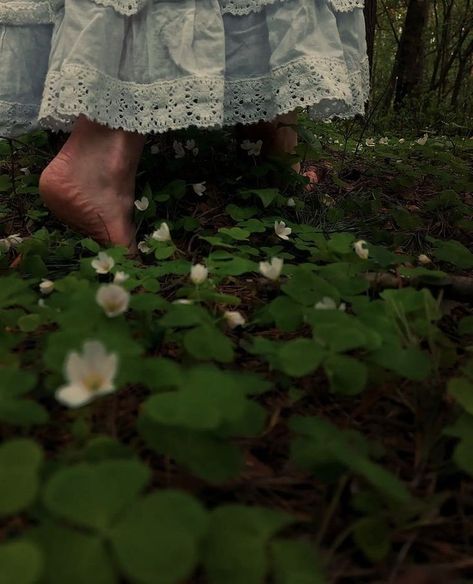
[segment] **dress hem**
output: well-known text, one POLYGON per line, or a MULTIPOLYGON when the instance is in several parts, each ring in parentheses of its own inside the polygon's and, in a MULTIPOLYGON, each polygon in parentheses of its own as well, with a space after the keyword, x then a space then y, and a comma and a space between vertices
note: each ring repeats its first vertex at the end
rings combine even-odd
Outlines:
POLYGON ((76 65, 66 65, 59 71, 48 73, 38 122, 40 126, 55 131, 69 131, 76 118, 81 114, 108 127, 145 134, 166 132, 191 126, 215 128, 239 124, 248 124, 269 120, 300 107, 307 107, 313 118, 351 118, 358 114, 363 115, 369 89, 368 61, 364 59, 357 70, 350 73, 342 59, 304 57, 284 65, 264 76, 245 79, 224 79, 220 76, 210 77, 189 77, 143 85, 118 80, 94 69, 76 65))

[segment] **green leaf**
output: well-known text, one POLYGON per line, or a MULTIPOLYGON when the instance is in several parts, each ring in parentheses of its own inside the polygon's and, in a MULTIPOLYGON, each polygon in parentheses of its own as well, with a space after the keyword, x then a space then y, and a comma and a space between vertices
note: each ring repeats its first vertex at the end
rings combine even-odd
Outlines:
POLYGON ((32 390, 36 383, 36 378, 31 372, 23 371, 10 367, 6 367, 1 369, 0 370, 0 400, 3 395, 8 394, 13 396, 20 396, 32 390))
POLYGON ((257 264, 249 259, 230 255, 222 255, 224 254, 217 255, 215 251, 209 258, 212 265, 212 272, 220 276, 238 276, 247 273, 251 273, 258 270, 257 264))
POLYGON ((230 204, 225 207, 225 212, 235 221, 242 221, 250 218, 254 216, 258 213, 258 207, 242 207, 235 204, 230 204))
POLYGON ((337 233, 332 235, 328 241, 327 244, 328 249, 338 254, 353 254, 353 243, 355 239, 353 235, 349 233, 337 233))
POLYGON ((177 387, 181 384, 184 376, 183 371, 178 363, 173 360, 161 357, 154 357, 143 360, 140 369, 140 381, 145 385, 154 391, 162 391, 177 387))
POLYGON ((165 315, 160 319, 159 324, 164 327, 180 328, 191 327, 207 321, 208 320, 208 316, 204 309, 196 305, 172 304, 165 315))
POLYGON ((281 369, 288 375, 296 377, 302 377, 317 370, 321 363, 325 352, 319 344, 309 339, 299 338, 290 341, 281 346, 278 353, 281 369))
POLYGON ((79 241, 82 246, 83 247, 93 253, 98 253, 100 250, 100 245, 94 240, 90 238, 85 238, 79 241))
POLYGON ((239 388, 235 379, 231 375, 212 367, 197 367, 189 372, 184 379, 180 390, 153 396, 146 401, 144 407, 144 412, 155 422, 175 427, 183 427, 196 430, 208 430, 215 429, 225 422, 232 422, 242 417, 246 407, 245 393, 239 388))
POLYGON ((323 279, 317 276, 307 269, 302 267, 297 267, 294 271, 290 280, 281 287, 286 294, 296 301, 305 306, 312 306, 324 297, 331 297, 338 302, 339 298, 338 291, 330 284, 323 279))
POLYGON ((157 452, 175 459, 177 463, 188 469, 195 475, 213 484, 219 484, 237 476, 242 470, 244 461, 242 453, 236 445, 223 439, 218 435, 207 432, 190 430, 185 428, 175 428, 155 423, 146 416, 142 415, 139 419, 138 426, 139 432, 150 447, 157 452))
POLYGON ((176 249, 174 245, 160 244, 161 245, 157 245, 154 251, 154 255, 156 259, 161 260, 167 259, 171 257, 175 252, 175 248, 176 249))
POLYGON ((427 237, 427 240, 432 242, 434 245, 433 255, 438 259, 452 264, 463 269, 469 269, 473 268, 473 253, 468 250, 463 244, 455 240, 446 241, 435 239, 431 237, 427 237))
POLYGON ((20 540, 16 540, 0 545, 0 584, 36 584, 40 579, 43 568, 43 558, 38 548, 28 541, 20 540))
POLYGON ((117 517, 139 494, 144 488, 150 477, 150 470, 140 462, 131 460, 110 460, 94 464, 88 463, 83 463, 57 471, 48 482, 45 488, 43 497, 44 503, 48 510, 55 515, 78 525, 105 531, 117 517))
POLYGON ((384 496, 398 504, 412 502, 412 497, 404 484, 393 474, 371 461, 366 453, 360 447, 364 442, 361 435, 354 444, 352 438, 357 435, 352 432, 342 431, 321 418, 296 416, 290 419, 289 427, 302 437, 299 441, 293 441, 291 456, 295 463, 304 468, 316 468, 321 462, 325 464, 331 460, 362 477, 384 496))
POLYGON ((164 310, 168 307, 168 303, 161 297, 153 293, 141 293, 139 294, 132 294, 130 302, 130 308, 133 310, 147 312, 151 313, 155 310, 164 310))
POLYGON ((427 378, 431 370, 431 362, 428 355, 424 352, 416 348, 410 348, 404 349, 396 345, 387 344, 370 354, 370 359, 377 364, 408 379, 416 381, 421 381, 427 378))
POLYGON ((295 302, 290 298, 286 296, 277 296, 267 307, 268 312, 274 320, 277 327, 281 330, 286 332, 290 332, 294 331, 302 324, 304 312, 300 304, 295 302))
POLYGON ((0 287, 0 309, 18 305, 27 307, 35 301, 36 297, 34 293, 29 290, 29 284, 26 279, 22 280, 16 274, 11 276, 2 276, 2 284, 0 287))
POLYGON ((48 419, 48 413, 43 407, 31 400, 19 399, 18 398, 33 389, 36 383, 36 379, 34 375, 28 372, 8 367, 0 369, 0 421, 6 424, 15 425, 23 425, 25 426, 45 423, 48 419))
POLYGON ((86 534, 52 523, 43 523, 40 527, 33 530, 31 537, 43 553, 45 560, 45 570, 44 581, 48 584, 105 584, 118 584, 119 580, 109 556, 105 548, 103 540, 96 536, 86 534))
POLYGON ((366 365, 355 358, 343 355, 331 355, 324 359, 323 365, 325 372, 330 382, 331 389, 334 393, 338 393, 344 395, 356 395, 364 390, 367 382, 368 372, 366 365))
POLYGON ((197 359, 204 360, 214 360, 223 363, 229 363, 233 361, 234 357, 233 344, 220 330, 213 326, 209 325, 203 325, 194 328, 184 335, 183 344, 188 353, 197 359))
POLYGON ((473 415, 473 384, 465 378, 454 378, 449 381, 448 386, 448 392, 463 408, 467 413, 473 415))
POLYGON ((233 227, 231 228, 220 228, 218 231, 220 234, 225 235, 235 240, 239 241, 243 241, 248 239, 250 235, 250 232, 244 229, 237 227, 233 227))
POLYGON ((14 514, 28 507, 35 500, 39 484, 38 473, 43 457, 41 449, 33 440, 25 439, 18 439, 3 443, 0 447, 0 516, 14 514))
POLYGON ((183 492, 169 490, 154 493, 137 502, 126 514, 111 534, 111 542, 118 561, 125 574, 134 581, 146 584, 170 584, 183 582, 191 576, 198 562, 198 544, 207 531, 207 519, 205 511, 195 499, 183 492))
POLYGON ((461 319, 458 326, 459 333, 462 335, 473 335, 473 315, 471 316, 467 316, 461 319))
POLYGON ((247 507, 237 504, 221 506, 213 511, 210 518, 209 535, 204 547, 204 561, 209 584, 264 584, 270 568, 270 559, 267 546, 271 538, 282 529, 294 521, 292 517, 281 512, 260 507, 247 507))
POLYGON ((391 545, 388 526, 382 518, 372 517, 366 517, 356 522, 353 532, 355 542, 367 559, 374 563, 380 562, 388 555, 391 549, 391 545))
POLYGON ((329 350, 336 352, 345 352, 364 347, 368 344, 368 340, 361 328, 353 325, 344 327, 334 324, 320 324, 314 327, 314 337, 326 344, 329 350))
POLYGON ((319 559, 312 544, 304 540, 277 539, 271 543, 271 553, 273 562, 273 576, 275 584, 325 584, 326 580, 323 575, 319 559))
POLYGON ((22 332, 33 332, 42 324, 42 320, 39 314, 31 314, 22 316, 18 320, 18 326, 22 332))
POLYGON ((268 207, 279 195, 279 190, 272 188, 268 188, 266 189, 254 189, 242 191, 242 195, 244 193, 253 194, 257 196, 262 202, 264 207, 268 207))

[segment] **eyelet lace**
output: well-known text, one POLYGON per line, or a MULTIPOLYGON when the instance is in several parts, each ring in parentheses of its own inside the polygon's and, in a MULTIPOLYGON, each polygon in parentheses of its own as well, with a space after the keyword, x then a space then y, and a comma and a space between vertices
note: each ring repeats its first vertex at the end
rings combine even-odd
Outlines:
POLYGON ((112 7, 119 13, 123 15, 130 16, 135 14, 139 12, 148 1, 149 0, 92 0, 97 4, 107 7, 112 7))
POLYGON ((28 105, 6 102, 0 100, 0 115, 1 125, 0 138, 4 138, 23 134, 31 130, 37 125, 38 107, 37 105, 28 105))
MULTIPOLYGON (((283 2, 288 0, 222 0, 222 14, 245 15, 249 14, 252 12, 258 12, 266 6, 279 2, 283 2)), ((349 11, 355 8, 363 8, 365 0, 329 0, 336 11, 343 12, 349 11)))
POLYGON ((4 0, 0 5, 0 24, 14 25, 37 24, 52 23, 54 20, 55 12, 52 5, 49 1, 45 0, 40 1, 36 0, 13 0, 5 2, 4 0))
POLYGON ((191 125, 210 128, 273 119, 276 115, 289 112, 297 107, 309 107, 315 117, 352 117, 357 114, 363 114, 369 87, 368 61, 364 59, 357 71, 349 73, 343 59, 313 57, 295 60, 274 70, 271 75, 241 80, 225 80, 221 77, 190 77, 144 85, 118 80, 94 69, 78 65, 65 65, 60 72, 54 70, 48 74, 39 117, 41 126, 55 130, 68 130, 76 118, 81 114, 110 127, 141 133, 158 133, 185 128, 191 125))

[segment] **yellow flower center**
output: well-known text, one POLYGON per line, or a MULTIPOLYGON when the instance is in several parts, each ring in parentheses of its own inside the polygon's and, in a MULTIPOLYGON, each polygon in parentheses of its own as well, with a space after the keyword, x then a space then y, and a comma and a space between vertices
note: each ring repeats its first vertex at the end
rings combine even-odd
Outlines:
POLYGON ((100 373, 96 372, 92 372, 85 377, 83 381, 84 385, 86 386, 89 391, 94 392, 99 390, 104 385, 105 379, 100 373))

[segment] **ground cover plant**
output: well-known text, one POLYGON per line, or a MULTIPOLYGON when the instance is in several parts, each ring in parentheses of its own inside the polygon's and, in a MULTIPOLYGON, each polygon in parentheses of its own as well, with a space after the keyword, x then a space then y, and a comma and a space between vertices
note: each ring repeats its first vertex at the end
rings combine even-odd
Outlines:
POLYGON ((149 141, 139 172, 136 211, 142 259, 130 261, 121 247, 105 248, 61 226, 40 202, 37 185, 40 171, 52 156, 58 140, 41 133, 0 143, 0 583, 5 584, 88 584, 139 583, 284 584, 468 582, 473 574, 473 345, 471 221, 471 138, 426 130, 422 135, 371 135, 356 122, 314 123, 300 117, 301 143, 295 158, 263 160, 259 144, 238 144, 228 132, 182 132, 149 141), (320 180, 312 193, 289 167, 298 158, 316 164, 320 180))

